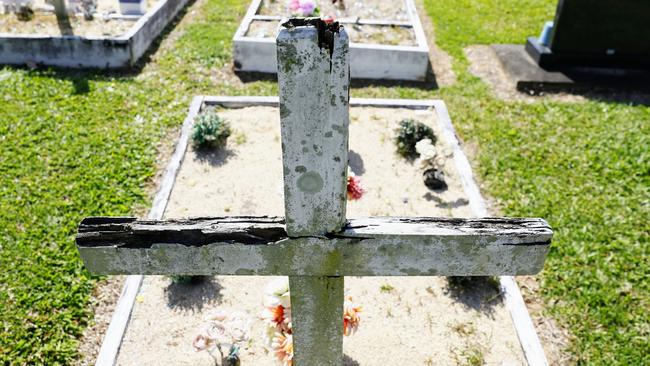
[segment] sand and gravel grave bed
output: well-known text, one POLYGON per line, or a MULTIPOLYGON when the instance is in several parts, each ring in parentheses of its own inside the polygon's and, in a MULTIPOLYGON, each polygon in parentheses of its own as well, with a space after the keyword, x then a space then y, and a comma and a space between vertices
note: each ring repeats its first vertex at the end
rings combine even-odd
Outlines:
MULTIPOLYGON (((137 22, 138 18, 129 18, 121 19, 108 17, 109 13, 115 15, 120 13, 119 0, 97 0, 97 12, 93 20, 85 20, 83 16, 71 14, 67 20, 68 24, 61 23, 53 12, 36 11, 32 20, 26 21, 19 21, 15 14, 10 13, 0 14, 0 33, 5 33, 15 35, 29 35, 34 34, 51 36, 74 35, 88 37, 93 37, 110 36, 115 37, 120 36, 130 30, 137 22)), ((158 0, 146 0, 145 11, 152 9, 158 2, 158 0)), ((38 0, 34 2, 34 7, 42 7, 46 5, 45 0, 38 0)))
MULTIPOLYGON (((362 320, 358 333, 343 342, 347 365, 457 365, 477 357, 492 365, 524 365, 525 359, 512 324, 497 287, 489 281, 481 281, 470 286, 458 286, 441 277, 345 277, 345 290, 363 307, 362 320)), ((433 216, 466 217, 473 216, 468 200, 452 160, 453 148, 438 125, 435 111, 392 108, 352 107, 350 111, 350 167, 360 177, 367 192, 360 201, 348 202, 347 217, 382 216, 433 216), (444 167, 448 189, 440 192, 426 189, 416 165, 395 155, 394 130, 403 118, 412 118, 431 126, 438 137, 436 149, 447 157, 444 167)), ((276 107, 248 107, 239 109, 219 109, 219 114, 230 122, 234 131, 225 150, 205 154, 188 146, 165 213, 166 218, 197 216, 240 215, 284 215, 279 113, 276 107)), ((253 321, 252 339, 241 351, 242 365, 276 365, 274 358, 265 348, 264 325, 257 317, 261 311, 263 287, 273 278, 244 276, 215 276, 198 285, 178 284, 163 276, 146 276, 142 285, 118 358, 117 365, 214 365, 213 359, 206 352, 194 353, 191 342, 206 312, 217 309, 247 312, 253 321)))

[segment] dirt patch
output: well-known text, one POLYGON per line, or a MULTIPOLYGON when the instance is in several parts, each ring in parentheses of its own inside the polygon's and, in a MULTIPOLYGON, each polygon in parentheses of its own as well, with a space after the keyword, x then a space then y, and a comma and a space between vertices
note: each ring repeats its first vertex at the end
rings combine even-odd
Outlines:
MULTIPOLYGON (((379 19, 399 21, 403 21, 408 20, 408 16, 406 4, 403 0, 390 1, 380 0, 370 0, 358 1, 354 0, 343 1, 339 1, 335 4, 328 0, 318 1, 318 5, 320 12, 320 16, 326 16, 330 15, 336 18, 350 18, 379 19)), ((261 5, 258 14, 263 15, 269 15, 282 16, 286 17, 291 15, 291 11, 286 0, 264 0, 261 5)))
POLYGON ((515 81, 510 78, 504 70, 496 54, 490 46, 482 45, 465 47, 464 51, 466 56, 470 62, 470 71, 473 75, 478 77, 488 84, 495 95, 500 99, 522 101, 530 103, 537 102, 541 100, 549 100, 567 102, 583 102, 587 99, 581 95, 577 95, 566 93, 557 93, 549 94, 545 93, 537 94, 529 94, 521 92, 517 90, 515 81))
POLYGON ((425 32, 429 49, 429 57, 436 83, 439 88, 442 87, 450 86, 456 82, 456 76, 453 70, 453 58, 448 54, 437 46, 435 42, 436 38, 435 35, 434 26, 423 5, 423 0, 416 0, 416 5, 424 32, 425 32))
POLYGON ((517 281, 541 342, 550 365, 571 365, 576 364, 577 360, 574 355, 568 352, 568 348, 571 342, 571 336, 569 331, 560 326, 556 320, 545 312, 545 307, 543 301, 539 295, 539 284, 536 277, 528 276, 517 277, 517 281))
MULTIPOLYGON (((346 365, 404 364, 409 365, 456 365, 477 357, 490 364, 525 364, 524 357, 497 286, 488 280, 469 287, 460 287, 441 277, 385 277, 363 278, 348 277, 345 290, 364 306, 363 320, 358 334, 345 340, 346 365)), ((284 211, 279 121, 278 109, 267 107, 220 110, 221 115, 231 122, 234 131, 225 150, 207 154, 190 148, 185 156, 166 213, 167 217, 252 214, 282 215, 284 211)), ((274 365, 274 359, 266 350, 261 335, 263 324, 255 319, 261 310, 262 289, 271 278, 259 277, 217 276, 195 286, 174 284, 166 277, 148 276, 145 280, 118 358, 118 365, 143 365, 165 363, 179 365, 213 365, 209 354, 192 352, 191 341, 206 311, 217 309, 246 311, 253 320, 252 340, 242 350, 242 365, 274 365)), ((444 166, 449 189, 442 192, 429 191, 423 184, 421 174, 412 163, 396 156, 393 140, 394 130, 401 118, 414 118, 431 126, 438 137, 442 135, 433 111, 369 108, 351 108, 350 141, 351 169, 361 178, 367 193, 361 200, 348 203, 348 217, 375 215, 472 216, 450 155, 444 166)), ((442 140, 435 147, 444 154, 450 154, 449 142, 442 140)))
MULTIPOLYGON (((351 42, 369 44, 399 45, 408 46, 417 46, 416 38, 413 29, 408 27, 394 26, 360 25, 361 24, 345 24, 344 26, 351 42)), ((277 21, 269 21, 253 20, 250 25, 245 35, 249 37, 276 39, 279 30, 277 21)))
MULTIPOLYGON (((103 36, 110 36, 114 37, 122 35, 132 28, 138 19, 111 19, 105 16, 109 14, 120 14, 119 3, 117 0, 97 0, 97 13, 94 20, 86 20, 81 16, 70 15, 68 19, 60 22, 55 15, 50 12, 36 11, 33 19, 29 21, 19 21, 15 14, 0 14, 0 33, 33 35, 35 34, 52 36, 71 35, 100 37, 103 36)), ((145 7, 146 11, 152 9, 159 0, 148 0, 145 7)), ((33 6, 38 7, 46 6, 44 1, 35 1, 33 6)))
POLYGON ((94 365, 106 332, 111 320, 116 304, 119 299, 126 276, 110 276, 106 279, 97 283, 93 292, 90 304, 94 317, 93 321, 85 330, 80 340, 80 344, 78 349, 79 353, 82 357, 74 363, 77 366, 83 366, 94 365))
MULTIPOLYGON (((550 366, 572 365, 576 363, 575 355, 571 354, 568 350, 572 340, 570 332, 559 324, 554 318, 546 313, 544 302, 540 295, 538 277, 534 276, 517 276, 515 279, 523 298, 541 344, 543 348, 548 362, 550 366)), ((497 201, 488 196, 484 196, 487 208, 491 216, 503 216, 497 201)), ((477 156, 477 146, 465 143, 463 147, 464 152, 468 155, 471 161, 477 161, 471 157, 477 156)), ((485 191, 480 182, 476 182, 481 186, 481 191, 485 191)), ((472 164, 473 169, 475 164, 472 164)))

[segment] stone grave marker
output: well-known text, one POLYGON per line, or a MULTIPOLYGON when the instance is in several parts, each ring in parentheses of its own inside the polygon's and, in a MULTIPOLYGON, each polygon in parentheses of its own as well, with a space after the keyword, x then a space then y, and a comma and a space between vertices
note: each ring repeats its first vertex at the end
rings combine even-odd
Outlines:
POLYGON ((77 246, 86 267, 94 273, 112 274, 223 275, 287 275, 290 279, 295 357, 294 365, 342 365, 342 325, 344 276, 458 276, 535 274, 541 270, 552 238, 552 230, 543 219, 486 218, 473 219, 399 217, 376 217, 346 220, 346 178, 348 155, 349 70, 348 37, 342 27, 317 20, 301 21, 287 21, 277 39, 285 203, 285 217, 249 216, 159 220, 144 220, 133 218, 90 217, 82 220, 77 237, 77 246))
POLYGON ((650 2, 645 0, 559 0, 549 44, 545 45, 534 37, 529 38, 526 47, 528 54, 544 69, 556 69, 564 67, 590 67, 650 69, 650 2))

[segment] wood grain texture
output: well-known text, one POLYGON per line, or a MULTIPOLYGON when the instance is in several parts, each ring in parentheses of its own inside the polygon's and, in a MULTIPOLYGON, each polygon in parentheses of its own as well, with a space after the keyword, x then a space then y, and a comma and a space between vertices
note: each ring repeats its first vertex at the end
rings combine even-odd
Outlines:
POLYGON ((294 342, 294 365, 307 365, 338 366, 342 365, 343 351, 342 347, 344 288, 344 277, 326 277, 290 276, 292 327, 292 331, 294 342))
POLYGON ((348 156, 349 88, 349 69, 348 38, 344 30, 332 34, 334 38, 332 49, 320 46, 318 29, 311 27, 296 27, 281 30, 277 38, 278 73, 285 199, 287 230, 292 236, 307 235, 337 231, 342 227, 345 221, 346 195, 346 179, 348 156))
POLYGON ((343 276, 433 275, 438 276, 491 275, 525 275, 539 273, 547 254, 553 232, 543 219, 485 218, 477 219, 427 218, 406 218, 392 217, 348 220, 342 231, 321 236, 309 236, 289 237, 285 231, 282 218, 262 217, 219 217, 181 220, 138 220, 131 218, 92 218, 82 221, 77 238, 77 246, 87 268, 97 274, 181 274, 343 276))

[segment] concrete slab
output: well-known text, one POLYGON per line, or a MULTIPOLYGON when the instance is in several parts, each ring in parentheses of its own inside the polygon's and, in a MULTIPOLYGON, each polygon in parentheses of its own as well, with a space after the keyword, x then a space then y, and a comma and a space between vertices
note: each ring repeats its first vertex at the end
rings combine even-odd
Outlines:
POLYGON ((554 71, 550 71, 542 68, 528 55, 524 45, 500 44, 491 46, 509 77, 516 83, 516 88, 521 91, 542 91, 606 89, 632 91, 645 91, 650 90, 650 71, 640 70, 592 68, 565 68, 554 71))

